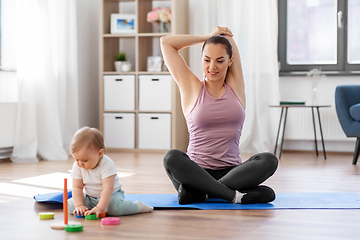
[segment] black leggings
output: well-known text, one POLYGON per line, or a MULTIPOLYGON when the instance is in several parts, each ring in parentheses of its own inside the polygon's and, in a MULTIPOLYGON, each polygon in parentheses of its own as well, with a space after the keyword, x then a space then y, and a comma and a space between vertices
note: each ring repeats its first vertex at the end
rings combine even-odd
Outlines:
POLYGON ((243 163, 238 166, 234 166, 229 168, 218 170, 206 170, 202 168, 188 157, 189 156, 180 150, 172 149, 167 152, 164 157, 164 168, 177 191, 179 188, 180 184, 199 193, 208 194, 209 197, 220 198, 231 201, 235 198, 235 190, 244 192, 256 187, 270 177, 276 171, 278 164, 278 158, 273 154, 268 152, 256 154, 243 163))

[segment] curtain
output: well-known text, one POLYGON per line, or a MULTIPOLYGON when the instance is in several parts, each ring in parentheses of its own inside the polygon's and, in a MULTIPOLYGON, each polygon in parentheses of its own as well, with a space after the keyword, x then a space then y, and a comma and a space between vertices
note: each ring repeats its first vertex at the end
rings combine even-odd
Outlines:
POLYGON ((72 136, 78 128, 78 106, 77 40, 76 17, 76 1, 70 0, 17 0, 16 11, 17 15, 16 32, 16 53, 18 88, 18 105, 13 154, 10 159, 15 162, 27 162, 36 161, 40 158, 48 160, 67 160, 69 155, 69 146, 72 136))
MULTIPOLYGON (((228 26, 232 31, 240 52, 245 82, 246 101, 246 117, 240 142, 240 148, 241 152, 252 153, 267 151, 273 151, 279 115, 279 111, 268 106, 272 104, 278 104, 280 99, 278 66, 277 53, 277 1, 271 0, 263 0, 259 1, 247 0, 192 0, 190 3, 190 34, 208 34, 217 26, 228 26)), ((190 47, 190 68, 196 73, 198 77, 202 77, 201 56, 201 50, 200 46, 190 47)))

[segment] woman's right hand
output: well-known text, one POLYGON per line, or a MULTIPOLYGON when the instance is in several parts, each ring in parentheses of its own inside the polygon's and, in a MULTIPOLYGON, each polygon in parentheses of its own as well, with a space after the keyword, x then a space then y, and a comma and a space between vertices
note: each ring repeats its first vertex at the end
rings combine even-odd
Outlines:
POLYGON ((89 210, 86 206, 77 206, 74 211, 73 214, 74 216, 75 214, 76 213, 79 217, 79 215, 84 216, 85 212, 89 210))
POLYGON ((221 35, 226 35, 232 37, 233 37, 233 35, 230 29, 226 27, 223 27, 217 26, 212 32, 210 35, 210 36, 221 35))

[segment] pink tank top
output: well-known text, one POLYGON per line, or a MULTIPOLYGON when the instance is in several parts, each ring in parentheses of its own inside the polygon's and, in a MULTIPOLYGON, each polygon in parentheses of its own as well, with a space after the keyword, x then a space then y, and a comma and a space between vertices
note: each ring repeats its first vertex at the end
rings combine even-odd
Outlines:
POLYGON ((186 117, 186 120, 189 133, 189 143, 187 151, 188 156, 201 167, 205 169, 221 169, 242 164, 239 147, 239 142, 245 117, 245 109, 231 87, 225 83, 225 92, 222 97, 218 99, 211 96, 208 92, 205 85, 205 81, 203 81, 201 87, 198 97, 193 108, 186 117))

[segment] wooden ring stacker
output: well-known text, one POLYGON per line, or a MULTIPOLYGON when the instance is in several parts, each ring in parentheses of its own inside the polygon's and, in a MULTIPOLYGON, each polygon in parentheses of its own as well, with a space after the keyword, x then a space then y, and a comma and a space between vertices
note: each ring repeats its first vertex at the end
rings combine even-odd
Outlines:
POLYGON ((56 222, 58 223, 54 223, 50 225, 52 229, 59 230, 65 230, 66 226, 70 225, 82 225, 81 223, 77 222, 68 222, 68 224, 66 225, 65 224, 61 222, 56 222))
POLYGON ((73 225, 81 225, 80 223, 74 222, 68 223, 68 207, 67 202, 68 198, 67 189, 67 178, 64 178, 64 186, 63 203, 64 221, 63 223, 54 223, 50 225, 52 229, 61 230, 65 230, 66 225, 70 224, 73 225))

